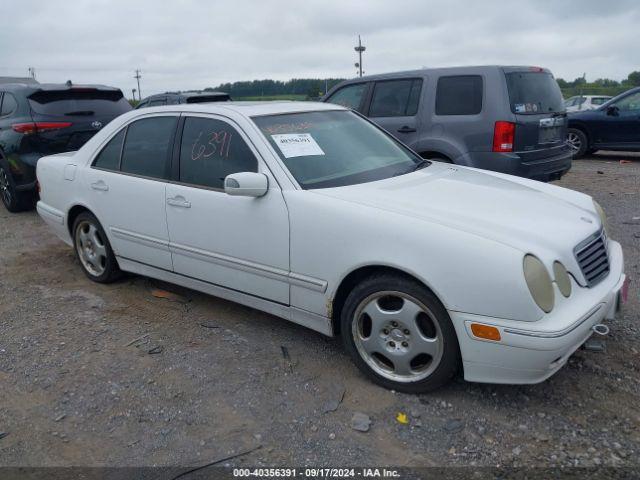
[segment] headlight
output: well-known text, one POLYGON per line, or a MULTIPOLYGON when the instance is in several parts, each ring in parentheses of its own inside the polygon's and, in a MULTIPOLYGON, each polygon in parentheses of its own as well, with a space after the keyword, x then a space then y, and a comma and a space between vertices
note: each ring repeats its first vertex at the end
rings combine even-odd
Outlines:
POLYGON ((600 204, 594 200, 593 199, 594 207, 595 209, 600 218, 602 225, 606 235, 608 236, 608 224, 605 212, 604 211, 600 204))
POLYGON ((568 298, 571 294, 571 282, 570 277, 566 269, 560 262, 556 261, 553 265, 553 269, 554 277, 556 283, 560 291, 564 297, 568 298))
POLYGON ((553 309, 554 303, 554 292, 551 278, 543 263, 535 256, 528 254, 524 258, 523 267, 525 280, 532 296, 537 305, 545 312, 548 313, 553 309))

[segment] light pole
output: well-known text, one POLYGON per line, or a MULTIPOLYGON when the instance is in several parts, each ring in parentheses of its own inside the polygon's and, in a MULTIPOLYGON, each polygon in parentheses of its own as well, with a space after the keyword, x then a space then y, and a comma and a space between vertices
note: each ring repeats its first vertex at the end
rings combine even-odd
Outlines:
POLYGON ((358 39, 358 45, 354 49, 357 53, 358 51, 359 58, 359 62, 354 65, 358 68, 359 68, 359 76, 362 77, 363 75, 362 54, 366 49, 366 47, 361 44, 361 39, 359 34, 358 39))
POLYGON ((137 80, 138 90, 137 88, 139 100, 140 98, 141 100, 141 94, 140 83, 141 73, 139 69, 136 69, 135 72, 136 73, 133 78, 134 78, 137 80))

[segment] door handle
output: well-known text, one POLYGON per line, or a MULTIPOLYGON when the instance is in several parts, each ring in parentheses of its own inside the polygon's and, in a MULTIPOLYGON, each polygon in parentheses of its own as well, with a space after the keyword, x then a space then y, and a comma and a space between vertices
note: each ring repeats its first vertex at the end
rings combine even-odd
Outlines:
POLYGON ((95 190, 102 191, 108 191, 109 189, 108 185, 104 182, 104 181, 100 180, 97 182, 91 183, 91 188, 95 190))
POLYGON ((191 203, 181 196, 175 196, 177 197, 173 197, 167 198, 167 204, 171 205, 172 206, 184 208, 191 208, 191 203))
POLYGON ((404 126, 396 130, 400 133, 412 133, 417 131, 416 128, 413 128, 408 126, 404 126))

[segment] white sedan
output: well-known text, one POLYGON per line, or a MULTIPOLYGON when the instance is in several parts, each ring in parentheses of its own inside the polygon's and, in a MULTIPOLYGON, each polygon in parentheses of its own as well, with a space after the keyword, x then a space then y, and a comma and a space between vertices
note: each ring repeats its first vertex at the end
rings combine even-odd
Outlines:
POLYGON ((423 392, 444 385, 460 368, 468 381, 502 383, 537 383, 549 377, 595 332, 606 334, 605 319, 613 319, 625 286, 621 245, 607 237, 604 214, 591 197, 549 184, 422 159, 377 126, 353 112, 336 105, 294 102, 180 105, 134 110, 114 120, 78 151, 40 159, 36 171, 41 191, 37 211, 63 241, 73 246, 86 276, 97 282, 112 282, 124 271, 160 279, 254 307, 328 335, 340 334, 348 352, 362 372, 383 386, 406 392, 423 392))

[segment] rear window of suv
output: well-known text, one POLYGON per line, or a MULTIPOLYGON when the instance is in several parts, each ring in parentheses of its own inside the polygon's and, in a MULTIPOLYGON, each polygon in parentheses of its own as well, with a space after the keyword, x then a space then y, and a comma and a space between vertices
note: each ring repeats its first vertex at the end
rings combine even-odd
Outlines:
POLYGON ((562 112, 565 110, 564 103, 561 91, 555 79, 549 72, 527 71, 505 73, 512 112, 518 114, 534 114, 556 112, 562 112))
POLYGON ((46 115, 88 116, 101 115, 117 116, 130 110, 130 106, 120 90, 107 90, 85 89, 77 89, 38 91, 29 96, 29 103, 34 113, 46 115))

